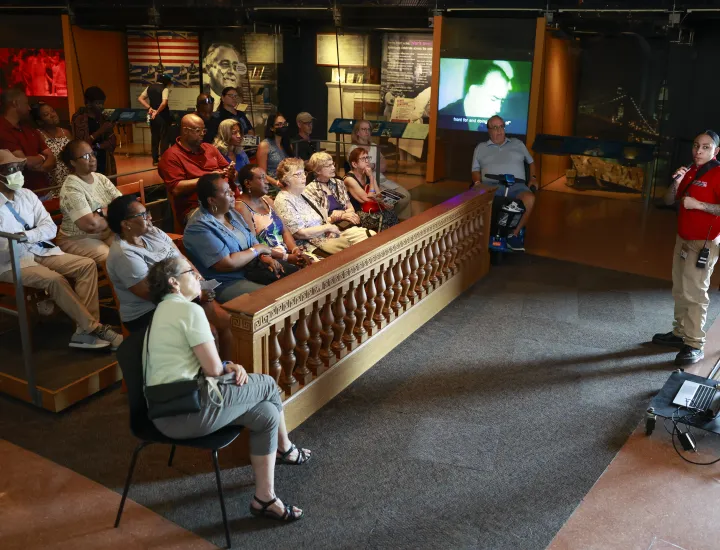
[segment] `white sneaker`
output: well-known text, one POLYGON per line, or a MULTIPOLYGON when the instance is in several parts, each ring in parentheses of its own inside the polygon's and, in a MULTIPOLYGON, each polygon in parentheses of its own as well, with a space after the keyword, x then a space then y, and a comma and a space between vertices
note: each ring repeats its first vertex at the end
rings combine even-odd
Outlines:
POLYGON ((69 345, 69 347, 83 349, 100 349, 109 347, 111 343, 100 338, 94 334, 90 333, 77 332, 72 335, 69 345))
POLYGON ((109 342, 113 351, 117 350, 120 345, 123 341, 123 336, 114 331, 110 325, 99 325, 93 332, 92 334, 97 337, 105 341, 109 342))

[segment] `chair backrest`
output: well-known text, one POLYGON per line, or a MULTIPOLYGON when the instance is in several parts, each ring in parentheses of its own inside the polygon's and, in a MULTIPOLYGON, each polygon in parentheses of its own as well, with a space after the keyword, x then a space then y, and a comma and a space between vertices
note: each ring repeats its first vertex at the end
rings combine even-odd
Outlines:
POLYGON ((62 218, 63 218, 60 207, 60 199, 56 197, 43 202, 42 204, 46 210, 51 216, 56 225, 60 225, 62 222, 62 218))
POLYGON ((145 193, 144 181, 142 179, 138 181, 117 186, 117 188, 123 195, 138 194, 140 202, 144 205, 146 204, 145 193))
POLYGON ((155 431, 154 426, 148 417, 148 411, 143 389, 143 372, 142 357, 145 332, 135 332, 123 341, 117 351, 117 357, 127 388, 130 417, 130 426, 132 433, 141 439, 145 438, 140 434, 145 434, 150 430, 155 431))

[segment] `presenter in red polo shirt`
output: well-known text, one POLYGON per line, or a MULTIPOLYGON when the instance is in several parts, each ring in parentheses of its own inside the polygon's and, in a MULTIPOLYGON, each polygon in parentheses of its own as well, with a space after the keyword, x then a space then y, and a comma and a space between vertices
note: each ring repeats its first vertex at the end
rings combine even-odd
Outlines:
POLYGON ((680 366, 696 363, 704 357, 703 348, 706 338, 704 329, 709 301, 708 291, 711 276, 719 254, 718 237, 720 233, 720 164, 715 158, 720 150, 720 138, 715 132, 708 130, 695 137, 692 150, 693 164, 688 167, 681 167, 675 172, 673 181, 665 196, 666 205, 679 201, 678 231, 674 252, 672 273, 673 287, 672 292, 675 304, 673 330, 667 333, 654 335, 652 343, 681 348, 675 359, 675 364, 680 366))
POLYGON ((206 131, 203 119, 196 114, 188 114, 181 119, 181 134, 173 145, 165 151, 160 160, 158 167, 158 171, 166 186, 170 199, 174 200, 175 210, 179 218, 178 223, 184 226, 187 216, 198 207, 196 188, 199 177, 205 174, 215 172, 221 174, 230 181, 235 181, 234 167, 228 163, 214 146, 203 141, 206 131))

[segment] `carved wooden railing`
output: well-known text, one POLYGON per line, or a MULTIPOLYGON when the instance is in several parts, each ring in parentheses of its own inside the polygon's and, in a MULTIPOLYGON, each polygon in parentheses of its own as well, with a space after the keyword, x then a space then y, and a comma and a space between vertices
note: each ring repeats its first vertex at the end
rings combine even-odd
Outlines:
POLYGON ((471 284, 486 274, 489 268, 488 238, 493 194, 484 189, 476 189, 462 194, 348 249, 249 295, 239 297, 225 304, 232 316, 232 328, 235 338, 235 359, 250 372, 271 374, 284 392, 286 399, 311 386, 356 351, 372 343, 383 331, 403 322, 403 316, 446 287, 448 302, 471 284))

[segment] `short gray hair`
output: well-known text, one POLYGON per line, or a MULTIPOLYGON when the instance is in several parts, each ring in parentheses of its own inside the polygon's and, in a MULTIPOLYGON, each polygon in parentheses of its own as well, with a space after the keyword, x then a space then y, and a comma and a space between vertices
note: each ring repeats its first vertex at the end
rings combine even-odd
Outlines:
POLYGON ((150 293, 151 301, 156 305, 160 303, 164 296, 173 292, 173 288, 169 281, 170 278, 179 277, 181 257, 169 257, 158 262, 150 268, 147 277, 150 293))

